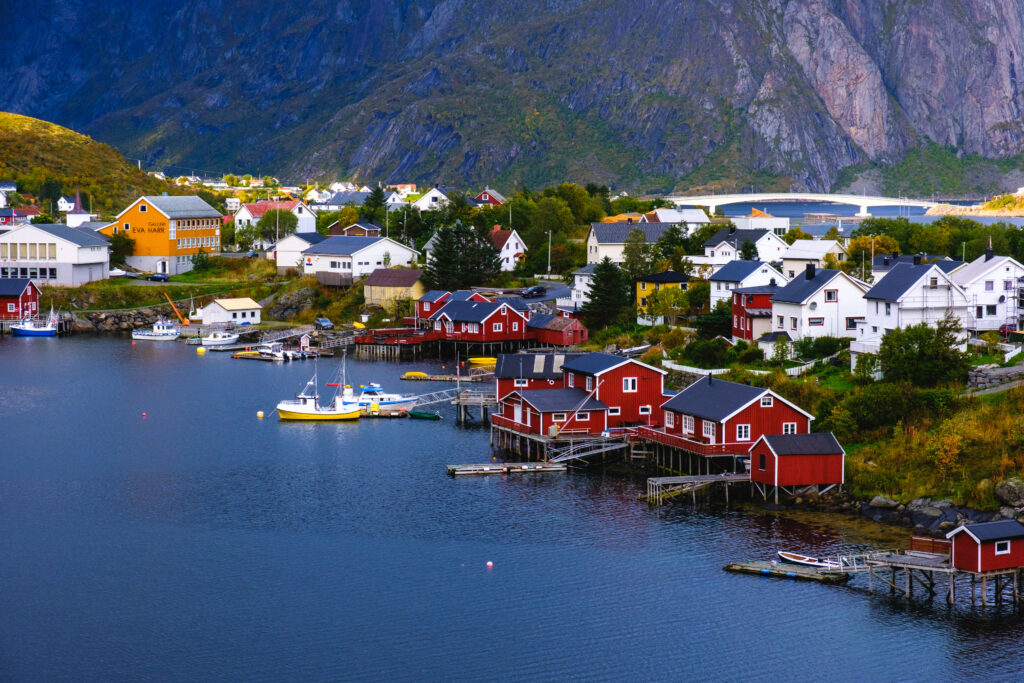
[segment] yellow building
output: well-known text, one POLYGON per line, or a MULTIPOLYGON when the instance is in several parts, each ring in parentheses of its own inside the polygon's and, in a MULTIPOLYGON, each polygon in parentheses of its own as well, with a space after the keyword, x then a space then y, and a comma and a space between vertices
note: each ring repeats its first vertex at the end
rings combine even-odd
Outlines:
POLYGON ((674 288, 686 291, 691 276, 671 271, 666 271, 641 277, 636 282, 636 299, 639 312, 645 316, 647 312, 648 299, 661 289, 674 288))
POLYGON ((125 234, 134 241, 134 254, 127 258, 128 265, 139 270, 174 275, 192 270, 192 257, 201 249, 208 253, 220 253, 220 230, 222 222, 221 214, 198 196, 142 196, 118 215, 116 221, 100 230, 105 235, 125 234))
POLYGON ((363 283, 365 304, 387 308, 392 302, 399 300, 417 300, 426 293, 426 289, 421 280, 422 271, 415 269, 390 269, 378 268, 371 273, 363 283))

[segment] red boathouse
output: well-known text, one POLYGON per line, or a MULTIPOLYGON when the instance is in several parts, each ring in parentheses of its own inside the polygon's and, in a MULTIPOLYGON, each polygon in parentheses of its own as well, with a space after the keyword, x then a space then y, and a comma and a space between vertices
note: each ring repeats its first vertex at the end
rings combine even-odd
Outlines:
POLYGON ((11 319, 20 319, 39 314, 39 301, 40 291, 30 278, 0 278, 0 318, 11 319))
POLYGON ((822 490, 827 490, 844 482, 845 453, 832 433, 811 433, 784 435, 761 435, 750 449, 750 478, 753 483, 763 485, 758 487, 766 499, 769 485, 776 490, 776 500, 778 488, 815 486, 822 490))
POLYGON ((663 379, 666 372, 636 360, 610 354, 594 352, 586 354, 565 363, 565 387, 581 389, 608 406, 608 427, 661 424, 659 406, 663 400, 663 379))
POLYGON ((952 540, 952 564, 955 568, 970 572, 983 573, 1024 567, 1024 526, 1013 519, 958 526, 945 536, 952 540))
POLYGON ((514 391, 564 388, 563 364, 584 354, 576 353, 518 353, 516 354, 499 354, 494 372, 496 387, 496 398, 501 399, 514 391))

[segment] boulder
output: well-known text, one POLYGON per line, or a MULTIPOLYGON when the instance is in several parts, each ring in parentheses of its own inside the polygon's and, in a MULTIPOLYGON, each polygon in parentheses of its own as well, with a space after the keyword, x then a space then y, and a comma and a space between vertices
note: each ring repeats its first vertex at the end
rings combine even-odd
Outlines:
POLYGON ((1024 481, 1018 478, 1013 478, 1002 481, 996 485, 994 493, 996 498, 1002 503, 1008 506, 1017 507, 1024 507, 1024 481))
POLYGON ((881 508, 890 509, 899 507, 900 503, 892 499, 881 496, 876 496, 870 501, 869 506, 875 508, 881 508))

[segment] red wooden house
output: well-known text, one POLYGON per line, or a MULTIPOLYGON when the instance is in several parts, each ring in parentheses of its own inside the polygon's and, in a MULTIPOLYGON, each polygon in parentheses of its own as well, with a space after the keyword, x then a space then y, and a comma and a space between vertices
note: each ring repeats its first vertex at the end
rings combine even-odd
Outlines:
POLYGON ((663 386, 664 371, 632 359, 605 353, 588 353, 563 364, 566 388, 582 389, 608 407, 607 423, 609 427, 644 425, 660 425, 660 412, 657 407, 664 401, 663 386))
POLYGON ((758 339, 763 335, 771 331, 772 315, 772 305, 771 298, 779 289, 774 280, 769 285, 736 289, 732 293, 732 335, 735 340, 744 340, 751 342, 758 339))
POLYGON ((527 318, 520 312, 508 304, 488 301, 452 301, 447 302, 440 310, 431 316, 434 331, 442 334, 445 339, 485 343, 527 339, 527 318))
POLYGON ((588 340, 588 330, 579 319, 559 315, 543 314, 533 315, 528 324, 528 328, 539 343, 546 346, 571 346, 580 344, 588 340))
POLYGON ((499 401, 499 412, 492 415, 492 424, 525 433, 554 436, 560 434, 566 435, 572 433, 597 435, 611 426, 607 404, 594 398, 585 390, 577 388, 554 388, 550 389, 521 389, 508 394, 499 401))
POLYGON ((40 289, 28 278, 0 278, 0 318, 9 319, 18 319, 39 314, 39 303, 40 289))
POLYGON ((441 308, 451 297, 451 293, 447 291, 435 290, 431 290, 419 298, 417 302, 417 318, 422 320, 427 319, 441 308))
POLYGON ((770 390, 713 378, 709 375, 700 379, 661 405, 664 415, 665 432, 697 444, 696 452, 705 452, 698 445, 725 445, 731 448, 717 449, 722 452, 746 453, 754 442, 765 434, 806 434, 810 432, 811 415, 770 390))
POLYGON ((488 187, 475 197, 477 202, 490 204, 493 206, 500 206, 506 203, 506 198, 498 192, 488 187))
MULTIPOLYGON (((750 478, 752 482, 773 487, 777 490, 784 487, 816 486, 829 488, 844 483, 845 452, 832 433, 804 433, 787 435, 769 434, 760 436, 750 449, 750 478)), ((767 498, 767 489, 762 487, 762 491, 767 498)))
POLYGON ((979 573, 1024 567, 1024 526, 1014 520, 997 521, 958 526, 945 536, 952 540, 952 566, 958 569, 979 573))
POLYGON ((482 294, 469 290, 456 290, 451 293, 451 301, 464 301, 487 302, 492 301, 482 294))
POLYGON ((583 354, 549 353, 518 353, 498 355, 494 372, 497 398, 501 399, 514 391, 561 388, 564 386, 563 364, 583 354))

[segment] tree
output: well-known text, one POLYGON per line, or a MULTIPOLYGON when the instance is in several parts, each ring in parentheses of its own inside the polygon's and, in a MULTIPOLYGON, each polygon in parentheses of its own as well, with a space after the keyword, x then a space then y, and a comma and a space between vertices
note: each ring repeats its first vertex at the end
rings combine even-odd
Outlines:
POLYGON ((798 227, 793 227, 784 234, 782 238, 787 244, 792 245, 795 241, 813 239, 813 237, 798 227))
POLYGON ((221 228, 220 243, 222 248, 227 245, 233 245, 235 242, 235 224, 234 220, 229 220, 223 224, 221 228))
POLYGON ((583 304, 581 311, 582 316, 589 329, 600 329, 606 326, 620 321, 630 309, 631 298, 628 281, 618 266, 606 257, 594 267, 589 301, 583 304))
POLYGON ((647 299, 646 309, 649 316, 656 318, 663 317, 667 325, 675 325, 680 318, 689 310, 689 300, 687 291, 677 287, 663 287, 647 299))
POLYGON ((386 210, 386 196, 382 187, 378 185, 371 189, 360 210, 360 216, 366 220, 373 222, 378 222, 383 223, 383 211, 386 210))
POLYGON ((680 256, 685 254, 686 241, 678 225, 672 224, 665 230, 656 242, 656 250, 659 258, 671 261, 676 255, 678 249, 680 256))
POLYGON ((289 211, 281 209, 269 209, 256 224, 257 237, 263 242, 274 241, 295 232, 298 224, 298 218, 289 211))
POLYGON ((194 270, 199 271, 203 271, 208 269, 210 265, 209 257, 204 248, 199 248, 199 250, 192 256, 191 261, 194 270))
POLYGON ((639 278, 653 272, 653 252, 652 245, 647 244, 645 231, 634 227, 627 235, 624 245, 622 271, 631 283, 639 278))
POLYGON ((902 329, 888 331, 882 339, 878 355, 879 366, 886 382, 909 382, 917 386, 926 387, 965 381, 967 374, 968 361, 966 355, 955 348, 961 328, 959 323, 955 318, 948 316, 932 327, 924 322, 902 329))
POLYGON ((110 238, 110 251, 111 249, 110 262, 113 264, 125 264, 127 257, 134 254, 135 241, 123 233, 113 233, 110 238))
POLYGON ((721 300, 712 311, 699 317, 695 322, 695 326, 698 336, 704 338, 712 338, 718 336, 732 338, 732 322, 731 305, 729 301, 721 300))
POLYGON ((457 222, 454 226, 441 228, 437 231, 435 245, 424 271, 424 282, 433 289, 455 290, 481 284, 494 277, 500 270, 499 254, 490 241, 483 238, 470 226, 457 222))
POLYGON ((727 229, 734 224, 730 222, 726 224, 721 224, 709 223, 702 226, 693 232, 687 239, 687 253, 694 255, 704 255, 704 249, 703 244, 721 229, 727 229))
POLYGON ((702 314, 708 312, 710 305, 710 293, 711 289, 710 282, 701 279, 695 280, 691 279, 688 285, 688 299, 691 314, 696 315, 702 314))
POLYGON ((776 339, 773 345, 773 351, 771 361, 776 364, 783 365, 790 357, 791 352, 790 347, 790 343, 786 338, 779 335, 776 339))
POLYGON ((825 233, 824 239, 833 240, 838 240, 842 238, 842 236, 838 227, 839 226, 833 226, 825 233))
POLYGON ((875 380, 875 376, 878 371, 878 360, 876 355, 872 353, 862 353, 857 356, 857 362, 853 373, 855 381, 860 384, 869 384, 875 380))
POLYGON ((743 242, 739 251, 739 258, 742 260, 756 260, 758 256, 757 246, 751 241, 748 239, 743 242))

